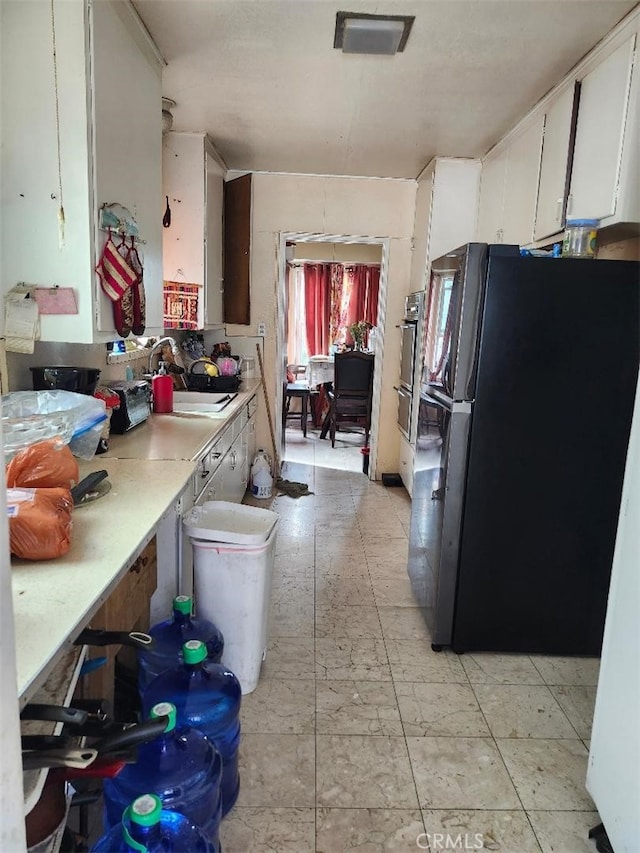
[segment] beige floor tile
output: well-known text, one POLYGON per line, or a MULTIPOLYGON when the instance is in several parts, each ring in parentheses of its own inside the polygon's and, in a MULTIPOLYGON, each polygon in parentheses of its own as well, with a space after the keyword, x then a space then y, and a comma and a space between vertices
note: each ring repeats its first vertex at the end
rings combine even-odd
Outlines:
POLYGON ((374 536, 379 537, 384 535, 395 539, 404 540, 406 536, 405 530, 400 520, 395 513, 392 508, 387 506, 384 510, 386 514, 386 518, 375 519, 375 513, 367 512, 366 515, 358 517, 358 525, 361 533, 364 539, 374 536))
POLYGON ((416 808, 418 804, 405 741, 403 737, 317 735, 317 802, 319 806, 336 806, 342 808, 416 808))
POLYGON ((303 563, 307 563, 308 560, 314 558, 314 552, 315 544, 313 536, 294 536, 283 534, 278 531, 276 542, 276 558, 286 556, 293 560, 299 560, 303 563))
POLYGON ((251 853, 259 851, 263 853, 315 853, 315 809, 275 808, 246 808, 235 807, 225 818, 221 825, 220 838, 224 853, 251 853))
POLYGON ((371 582, 368 577, 360 576, 347 577, 335 576, 325 576, 316 578, 316 606, 339 606, 343 605, 375 607, 375 600, 371 582))
POLYGON ((540 673, 545 683, 549 685, 568 685, 597 686, 600 662, 599 658, 561 657, 532 656, 532 661, 540 673))
POLYGON ((576 738, 576 732, 547 686, 541 685, 474 685, 473 689, 493 736, 505 738, 576 738))
POLYGON ((364 547, 367 558, 372 561, 392 561, 406 564, 408 556, 408 540, 403 537, 394 538, 369 536, 364 541, 364 547))
POLYGON ((272 603, 270 610, 269 638, 302 637, 310 638, 314 636, 314 627, 315 623, 313 599, 309 601, 293 601, 289 602, 280 600, 272 603))
POLYGON ((315 561, 312 555, 304 560, 293 560, 287 555, 282 555, 275 558, 272 578, 273 590, 277 590, 279 586, 287 584, 290 580, 307 581, 315 579, 315 561))
POLYGON ((430 639, 423 608, 398 607, 381 605, 378 610, 383 636, 389 639, 403 639, 418 640, 426 644, 430 644, 430 639))
POLYGON ((317 810, 316 853, 347 853, 352 850, 361 853, 416 853, 419 849, 416 844, 424 829, 419 810, 387 809, 368 809, 322 808, 317 810))
POLYGON ((311 638, 277 638, 269 641, 266 659, 262 665, 260 676, 261 680, 265 678, 294 679, 315 679, 315 641, 311 638))
POLYGON ((318 606, 316 610, 315 633, 317 637, 352 638, 371 638, 382 637, 382 631, 376 607, 369 606, 336 605, 334 606, 318 606))
MULTIPOLYGON (((507 810, 503 811, 483 810, 464 811, 448 810, 423 810, 423 817, 431 853, 439 853, 453 849, 497 851, 501 853, 540 853, 540 847, 524 811, 507 810)), ((569 853, 568 847, 563 853, 569 853)))
POLYGON ((577 739, 495 739, 525 809, 542 810, 593 810, 593 804, 585 788, 588 753, 583 743, 577 739))
POLYGON ((286 734, 242 734, 239 753, 240 793, 237 803, 238 807, 310 807, 315 805, 315 739, 313 735, 286 734))
POLYGON ((543 853, 594 853, 595 845, 588 837, 589 830, 601 822, 597 812, 593 811, 528 811, 527 813, 542 849, 543 853))
POLYGON ((338 528, 331 533, 316 537, 316 566, 318 566, 318 557, 337 556, 345 560, 353 561, 358 560, 365 563, 365 555, 363 543, 359 533, 348 532, 344 535, 340 535, 340 529, 338 528))
POLYGON ((379 606, 389 606, 414 608, 418 605, 408 577, 405 572, 405 577, 381 578, 374 574, 371 577, 371 582, 376 603, 379 606))
POLYGON ((490 733, 470 684, 433 684, 398 682, 394 683, 405 736, 446 736, 469 737, 489 737, 490 733))
POLYGON ((434 737, 407 737, 407 744, 421 807, 433 809, 520 809, 521 805, 511 780, 493 740, 486 738, 434 737))
POLYGON ((468 683, 468 679, 460 661, 459 656, 447 650, 440 652, 433 652, 428 642, 417 640, 400 640, 384 639, 391 668, 392 676, 394 681, 435 683, 468 683))
POLYGON ((471 684, 544 684, 542 677, 528 656, 519 655, 487 654, 464 654, 460 658, 471 684))
POLYGON ((370 575, 373 579, 375 578, 393 580, 402 583, 409 580, 406 559, 401 555, 394 558, 381 560, 371 557, 366 558, 370 575))
MULTIPOLYGON (((314 605, 315 583, 314 578, 301 576, 292 571, 283 572, 279 571, 277 576, 274 576, 272 580, 271 597, 271 603, 280 603, 289 602, 298 606, 308 604, 314 605)), ((289 563, 290 569, 294 567, 289 563)))
POLYGON ((336 576, 341 577, 360 577, 369 579, 369 573, 366 559, 362 550, 353 554, 329 554, 323 553, 320 547, 316 556, 316 576, 320 579, 336 576))
POLYGON ((302 513, 281 514, 277 534, 277 538, 297 538, 313 542, 316 527, 315 522, 315 515, 312 509, 302 513))
POLYGON ((354 639, 316 638, 316 678, 325 680, 391 681, 391 673, 383 640, 379 638, 369 639, 354 639))
POLYGON ((275 678, 261 680, 253 692, 242 697, 241 710, 241 725, 243 734, 252 733, 315 734, 315 681, 298 679, 283 680, 275 678))
POLYGON ((341 681, 318 681, 316 685, 316 724, 318 734, 367 735, 391 735, 400 736, 404 734, 393 685, 389 682, 341 681))
POLYGON ((549 688, 576 730, 582 740, 590 738, 597 690, 596 686, 553 686, 549 688))

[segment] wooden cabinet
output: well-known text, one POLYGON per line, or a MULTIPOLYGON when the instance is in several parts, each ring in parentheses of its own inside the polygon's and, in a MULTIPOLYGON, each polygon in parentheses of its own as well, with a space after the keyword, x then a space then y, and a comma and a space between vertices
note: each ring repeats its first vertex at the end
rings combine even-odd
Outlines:
POLYGON ((638 82, 636 78, 632 97, 632 78, 638 76, 638 69, 633 67, 637 35, 633 34, 617 47, 582 78, 568 209, 567 216, 571 218, 590 218, 614 221, 640 221, 640 210, 630 204, 620 205, 620 186, 630 181, 637 180, 637 165, 632 168, 631 159, 637 161, 638 125, 638 82), (628 167, 625 175, 622 170, 623 162, 628 167))
POLYGON ((565 226, 565 216, 573 156, 573 146, 578 105, 579 85, 574 80, 557 93, 545 109, 544 120, 544 133, 534 234, 534 241, 559 233, 565 226))
POLYGON ((251 224, 251 173, 225 183, 224 192, 224 322, 231 324, 249 325, 251 321, 250 314, 250 246, 251 224))
POLYGON ((163 271, 165 280, 197 285, 200 289, 201 297, 198 301, 198 328, 202 329, 221 324, 223 319, 223 280, 222 269, 223 247, 223 190, 226 168, 206 134, 170 132, 164 136, 162 176, 164 193, 171 211, 171 223, 163 231, 163 271))
POLYGON ((135 218, 140 236, 144 267, 147 333, 162 329, 161 215, 161 66, 159 56, 130 3, 119 0, 95 3, 73 0, 54 4, 55 17, 57 86, 52 51, 52 6, 47 0, 34 0, 28 3, 0 3, 1 74, 11 85, 3 88, 1 271, 5 291, 21 280, 46 287, 55 285, 75 288, 79 313, 71 315, 44 315, 41 319, 41 339, 51 341, 89 343, 115 338, 112 304, 100 289, 95 269, 107 235, 98 228, 98 210, 106 202, 123 204, 135 218), (64 227, 59 223, 59 208, 64 208, 64 227))
POLYGON ((507 144, 493 151, 483 160, 478 221, 478 240, 483 242, 525 244, 531 242, 533 236, 538 184, 538 178, 543 128, 543 116, 537 115, 521 127, 516 135, 510 139, 507 144))
MULTIPOLYGON (((97 612, 90 623, 90 628, 120 631, 149 631, 149 603, 157 584, 157 554, 156 539, 153 538, 133 563, 123 578, 107 600, 97 612)), ((107 663, 83 679, 83 694, 85 698, 106 698, 113 708, 115 665, 116 656, 122 647, 114 645, 98 649, 94 648, 90 649, 90 657, 106 656, 107 663)), ((135 651, 130 649, 123 653, 128 656, 130 665, 135 665, 135 651)))

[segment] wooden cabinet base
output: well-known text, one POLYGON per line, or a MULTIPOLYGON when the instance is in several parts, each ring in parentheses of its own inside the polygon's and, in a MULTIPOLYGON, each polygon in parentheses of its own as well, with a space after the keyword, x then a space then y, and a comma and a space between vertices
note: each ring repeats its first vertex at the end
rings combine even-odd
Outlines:
MULTIPOLYGON (((155 536, 131 566, 119 584, 91 621, 91 628, 109 630, 140 631, 146 632, 149 628, 149 601, 157 585, 157 550, 155 536)), ((135 669, 135 649, 114 645, 90 649, 88 658, 107 657, 107 663, 81 680, 82 698, 105 698, 112 709, 114 703, 115 657, 130 669, 135 669)))

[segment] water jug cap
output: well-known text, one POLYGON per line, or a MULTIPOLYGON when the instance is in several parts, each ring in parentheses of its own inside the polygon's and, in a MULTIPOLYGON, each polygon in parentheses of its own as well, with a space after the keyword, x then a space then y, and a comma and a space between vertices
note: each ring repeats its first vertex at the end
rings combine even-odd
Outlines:
POLYGON ((176 725, 177 711, 174 704, 167 702, 159 702, 153 706, 150 712, 150 719, 156 719, 163 716, 168 716, 169 718, 167 725, 165 729, 165 733, 173 730, 176 725))
POLYGON ((195 664, 207 659, 207 651, 206 646, 201 640, 188 640, 183 646, 183 656, 185 664, 195 664))
POLYGON ((192 600, 190 596, 183 595, 179 595, 174 598, 173 603, 173 607, 174 611, 177 611, 184 615, 191 615, 192 607, 192 600))
POLYGON ((144 794, 132 802, 130 809, 130 821, 141 826, 152 826, 158 823, 161 817, 162 805, 160 798, 154 794, 144 794))

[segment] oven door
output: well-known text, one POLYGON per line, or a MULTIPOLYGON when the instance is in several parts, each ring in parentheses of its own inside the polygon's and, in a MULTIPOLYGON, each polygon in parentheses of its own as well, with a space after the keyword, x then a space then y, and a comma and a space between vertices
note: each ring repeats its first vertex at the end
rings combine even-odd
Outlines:
POLYGON ((395 387, 398 394, 398 405, 397 422, 401 431, 406 438, 410 441, 411 410, 412 412, 412 393, 403 386, 395 387))
POLYGON ((415 322, 404 322, 399 326, 401 333, 401 353, 400 376, 400 382, 406 389, 411 390, 413 386, 414 377, 415 355, 415 348, 417 325, 415 322))

